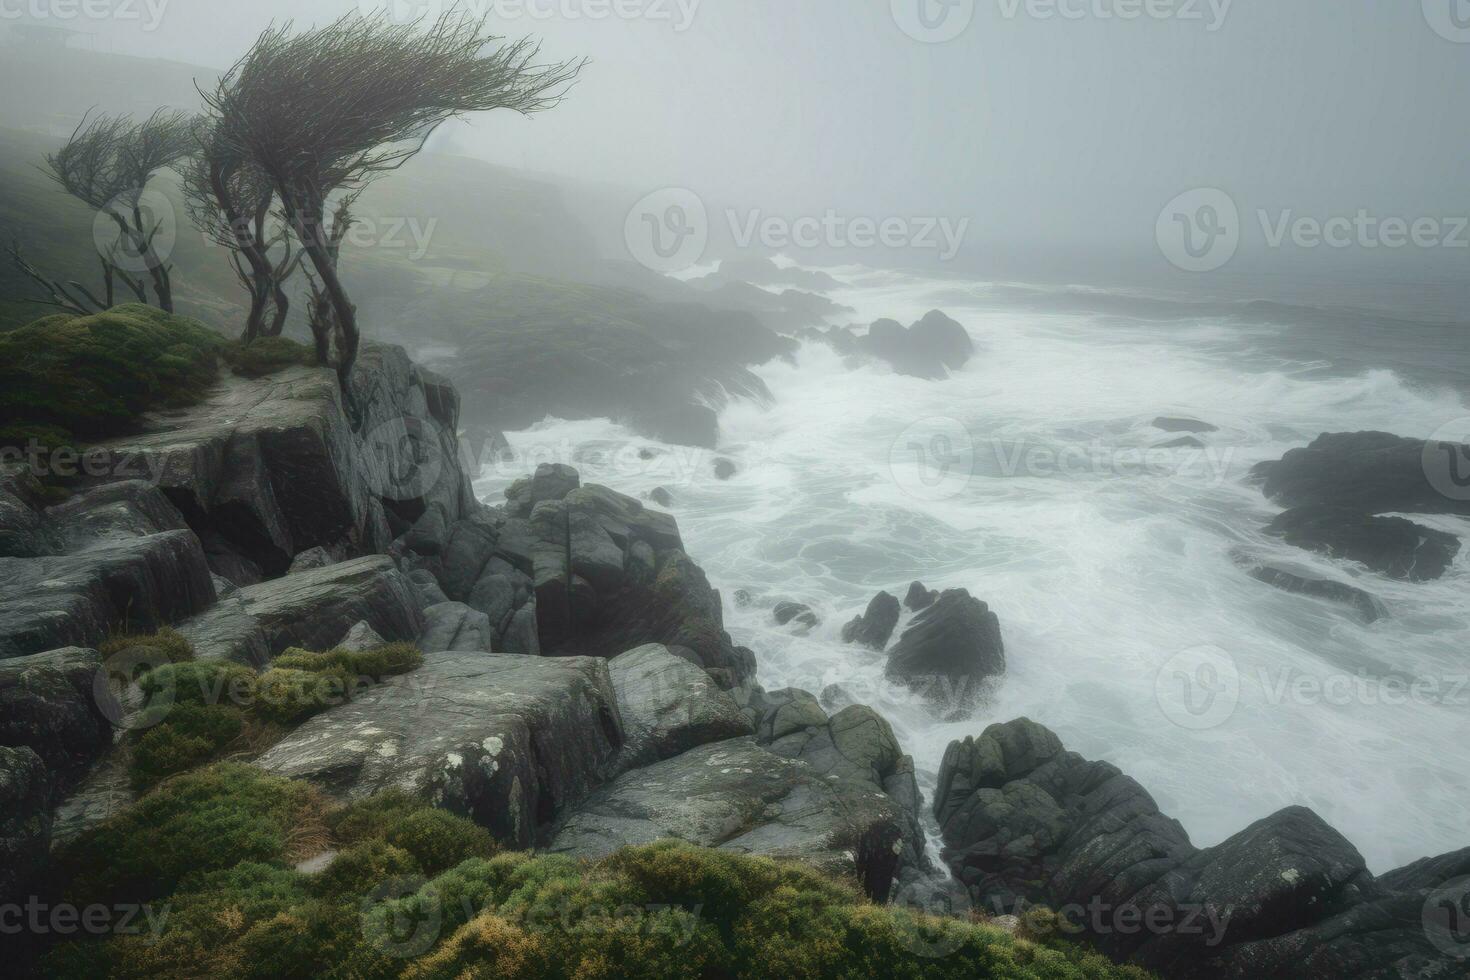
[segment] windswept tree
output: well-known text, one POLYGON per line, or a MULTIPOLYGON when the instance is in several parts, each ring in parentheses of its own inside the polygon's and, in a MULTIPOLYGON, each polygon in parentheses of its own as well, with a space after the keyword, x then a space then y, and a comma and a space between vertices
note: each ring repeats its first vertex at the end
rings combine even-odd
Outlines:
POLYGON ((323 27, 295 34, 290 24, 269 28, 205 99, 223 141, 265 173, 332 309, 337 340, 337 370, 345 388, 361 341, 357 314, 340 277, 329 217, 333 195, 356 192, 375 178, 400 167, 419 152, 430 134, 444 121, 475 112, 508 109, 528 115, 555 106, 580 70, 583 62, 537 64, 539 48, 528 40, 509 42, 486 31, 486 19, 453 12, 433 20, 398 25, 381 13, 369 16, 351 14, 323 27))
POLYGON ((142 200, 146 188, 160 171, 174 166, 190 154, 194 144, 189 117, 184 112, 159 110, 139 124, 126 116, 99 115, 83 119, 65 145, 46 158, 50 176, 66 191, 112 221, 118 230, 118 240, 106 248, 98 245, 105 281, 105 306, 113 305, 114 278, 121 279, 140 301, 147 302, 146 286, 123 266, 116 254, 120 248, 138 260, 147 271, 159 307, 171 313, 174 308, 169 265, 154 246, 164 218, 151 213, 142 200))
POLYGON ((182 168, 186 206, 193 221, 210 241, 229 250, 232 267, 251 298, 243 339, 248 342, 260 336, 280 336, 288 317, 291 302, 284 286, 300 263, 302 253, 292 245, 291 235, 273 211, 276 198, 273 184, 255 164, 219 135, 217 119, 202 116, 196 126, 197 149, 182 168))

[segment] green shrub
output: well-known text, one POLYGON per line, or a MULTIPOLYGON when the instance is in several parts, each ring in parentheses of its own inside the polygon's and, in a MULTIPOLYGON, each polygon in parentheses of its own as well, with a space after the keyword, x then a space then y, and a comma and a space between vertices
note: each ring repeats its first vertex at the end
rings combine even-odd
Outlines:
POLYGON ((143 901, 170 893, 186 875, 229 868, 241 862, 278 863, 286 860, 291 837, 309 828, 320 805, 317 792, 306 784, 271 776, 250 765, 218 764, 170 780, 139 800, 134 806, 92 828, 60 849, 56 862, 70 898, 81 903, 143 901))
POLYGON ((249 667, 225 661, 212 660, 165 664, 150 671, 138 680, 142 693, 151 698, 161 693, 167 695, 175 704, 216 705, 224 704, 247 705, 254 699, 256 672, 249 667))
POLYGON ((167 777, 196 767, 209 761, 240 735, 244 726, 243 713, 237 708, 224 705, 202 705, 185 702, 174 705, 162 723, 155 727, 141 731, 133 744, 130 765, 131 780, 136 789, 147 788, 167 777))
POLYGON ((473 858, 491 858, 498 852, 498 845, 490 833, 470 820, 443 810, 425 807, 406 815, 389 826, 382 837, 386 842, 410 854, 427 874, 435 874, 445 871, 473 858))
POLYGON ((188 640, 172 628, 164 627, 153 633, 145 634, 123 633, 113 635, 99 645, 98 649, 105 659, 127 650, 140 649, 155 663, 182 663, 195 660, 195 652, 188 640))
POLYGON ((351 651, 338 649, 317 653, 291 647, 273 660, 272 667, 313 672, 339 672, 349 676, 370 678, 375 681, 409 672, 423 665, 423 655, 415 645, 404 643, 394 643, 364 651, 351 651))
POLYGON ((413 813, 425 808, 427 804, 399 790, 389 790, 355 801, 326 815, 326 826, 334 841, 340 846, 348 846, 371 839, 384 837, 397 823, 413 813))
POLYGON ((347 702, 352 678, 343 672, 334 670, 318 672, 273 667, 257 677, 254 712, 261 717, 284 725, 297 724, 323 711, 347 702))
POLYGON ((342 897, 351 898, 368 894, 388 882, 412 876, 421 876, 423 870, 411 854, 380 839, 373 839, 346 849, 339 853, 325 869, 313 878, 311 886, 313 893, 325 897, 342 897))
POLYGON ((238 342, 226 344, 221 347, 220 353, 235 375, 248 378, 257 378, 270 375, 291 366, 310 366, 315 364, 315 349, 285 337, 260 337, 249 343, 238 342))
POLYGON ((142 413, 152 408, 185 405, 200 399, 217 375, 216 355, 222 338, 195 321, 138 304, 128 304, 91 316, 52 315, 0 335, 0 418, 7 419, 7 443, 23 442, 28 433, 65 437, 65 442, 101 438, 129 431, 142 413))

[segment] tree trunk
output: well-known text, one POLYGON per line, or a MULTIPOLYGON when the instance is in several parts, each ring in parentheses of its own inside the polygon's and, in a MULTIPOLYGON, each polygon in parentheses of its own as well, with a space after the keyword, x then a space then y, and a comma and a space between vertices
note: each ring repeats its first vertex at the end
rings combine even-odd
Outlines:
POLYGON ((286 202, 285 209, 331 303, 340 338, 337 371, 345 396, 360 342, 355 310, 338 276, 335 259, 327 242, 323 219, 317 207, 311 215, 303 215, 289 195, 281 195, 286 202))

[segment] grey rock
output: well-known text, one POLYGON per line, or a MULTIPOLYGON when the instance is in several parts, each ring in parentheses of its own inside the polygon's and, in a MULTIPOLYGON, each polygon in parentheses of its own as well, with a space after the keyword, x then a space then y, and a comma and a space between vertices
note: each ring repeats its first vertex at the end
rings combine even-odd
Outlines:
POLYGON ((1419 582, 1440 578, 1452 565, 1461 548, 1460 538, 1448 533, 1430 529, 1398 517, 1377 517, 1334 506, 1324 507, 1309 506, 1289 510, 1275 518, 1266 529, 1267 533, 1279 536, 1289 544, 1336 558, 1358 562, 1389 577, 1419 582))
POLYGON ((1199 434, 1210 433, 1218 431, 1218 427, 1196 419, 1179 417, 1157 417, 1152 423, 1153 427, 1171 433, 1179 432, 1199 434))
POLYGON ((890 651, 885 673, 888 678, 905 684, 940 705, 960 710, 974 701, 986 680, 1005 673, 1005 657, 998 619, 985 603, 973 598, 965 589, 945 591, 933 604, 916 615, 890 651))
POLYGON ((197 537, 185 529, 132 538, 102 539, 83 551, 65 555, 0 559, 0 648, 0 660, 72 645, 95 645, 105 638, 113 625, 126 621, 133 630, 148 631, 211 606, 216 600, 211 574, 197 537))
POLYGON ((1431 443, 1382 432, 1324 433, 1305 448, 1290 450, 1281 460, 1260 463, 1251 472, 1263 485, 1264 494, 1284 507, 1338 507, 1366 514, 1401 513, 1437 514, 1441 513, 1470 514, 1470 500, 1463 495, 1447 496, 1428 477, 1432 471, 1447 480, 1463 479, 1470 470, 1470 447, 1444 442, 1431 443))
POLYGON ((260 668, 290 646, 319 651, 330 649, 352 626, 364 620, 387 642, 414 641, 422 634, 423 620, 416 594, 387 556, 369 556, 243 588, 210 610, 177 626, 201 658, 224 658, 260 668))
POLYGON ((494 644, 494 631, 489 616, 465 604, 449 602, 430 607, 424 611, 425 627, 418 646, 426 654, 448 651, 467 652, 490 652, 494 644))
POLYGON ((736 464, 727 458, 722 457, 715 460, 713 466, 713 473, 718 480, 725 481, 734 477, 738 471, 736 464))
POLYGON ((34 885, 44 870, 50 845, 52 820, 51 811, 52 783, 46 765, 31 748, 0 745, 0 904, 24 904, 34 885))
POLYGON ((436 504, 427 508, 410 529, 404 537, 404 546, 421 555, 439 555, 446 546, 449 532, 449 524, 442 506, 436 504))
POLYGON ((336 645, 337 649, 359 652, 375 649, 386 645, 386 641, 377 633, 369 623, 364 620, 359 622, 352 627, 336 645))
POLYGON ((358 799, 395 787, 475 820, 512 847, 525 848, 543 843, 553 821, 581 801, 610 774, 623 735, 605 661, 588 658, 553 659, 471 652, 450 652, 432 655, 418 671, 373 688, 349 704, 310 719, 256 761, 261 768, 284 776, 310 780, 338 799, 358 799))
POLYGON ((318 546, 305 550, 294 557, 288 570, 288 574, 292 574, 326 567, 334 563, 333 557, 325 548, 318 546))
POLYGON ((1324 579, 1272 564, 1256 564, 1238 555, 1236 560, 1243 565, 1251 577, 1273 587, 1289 593, 1303 595, 1349 606, 1355 609, 1364 622, 1372 623, 1388 614, 1385 605, 1369 592, 1344 583, 1324 579))
POLYGON ((895 597, 885 591, 877 594, 870 602, 864 613, 844 626, 841 634, 843 642, 860 644, 881 652, 886 646, 895 628, 901 613, 899 602, 895 597))
POLYGON ((442 571, 439 578, 445 596, 454 601, 465 601, 482 574, 487 563, 495 552, 499 537, 495 527, 483 519, 471 518, 454 523, 448 528, 442 556, 442 571))
POLYGON ((416 569, 407 575, 409 582, 418 593, 422 606, 427 607, 449 601, 448 597, 442 589, 433 573, 425 569, 416 569))
POLYGON ((634 768, 667 759, 702 744, 750 735, 753 727, 731 695, 717 687, 707 673, 658 644, 648 644, 615 657, 608 663, 626 738, 619 768, 634 768))
POLYGON ((1104 909, 1105 916, 1069 915, 1083 938, 1116 960, 1133 963, 1167 977, 1214 978, 1381 976, 1458 976, 1431 942, 1422 917, 1433 912, 1432 890, 1470 870, 1470 850, 1426 860, 1374 880, 1356 849, 1310 810, 1293 806, 1259 821, 1214 848, 1195 849, 1177 822, 1160 813, 1147 791, 1109 764, 1082 760, 1043 727, 1022 718, 948 746, 933 806, 945 843, 944 858, 980 909, 1012 913, 1032 901, 1057 909, 1104 909), (1121 928, 1126 921, 1154 923, 1148 928, 1121 928))
POLYGON ((910 586, 904 600, 904 606, 911 611, 916 612, 928 608, 939 598, 939 592, 925 587, 921 582, 915 581, 910 586))
POLYGON ((672 838, 739 853, 798 858, 831 873, 860 876, 859 857, 880 840, 892 859, 881 879, 868 887, 883 892, 894 876, 906 822, 895 801, 870 786, 835 777, 823 778, 809 764, 777 755, 747 737, 700 746, 666 761, 626 773, 593 794, 561 824, 549 848, 552 852, 597 859, 625 846, 672 838))
POLYGON ((101 677, 102 657, 93 649, 65 648, 0 662, 0 745, 31 748, 60 777, 76 776, 113 743, 115 721, 124 715, 109 684, 101 677))
POLYGON ((650 501, 662 507, 672 507, 674 503, 673 495, 667 488, 660 486, 653 489, 649 494, 650 501))
POLYGON ((820 619, 810 607, 804 604, 788 601, 777 602, 773 610, 773 616, 778 625, 786 625, 793 622, 804 632, 820 625, 820 619))

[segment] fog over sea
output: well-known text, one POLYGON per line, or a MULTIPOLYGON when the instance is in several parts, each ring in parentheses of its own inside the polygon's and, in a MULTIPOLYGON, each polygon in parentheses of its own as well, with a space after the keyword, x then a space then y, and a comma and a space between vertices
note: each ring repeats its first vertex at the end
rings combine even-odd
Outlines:
MULTIPOLYGON (((1309 805, 1356 844, 1376 873, 1463 845, 1470 774, 1456 749, 1470 743, 1470 613, 1466 557, 1435 583, 1402 583, 1285 545, 1260 530, 1280 510, 1247 481, 1250 466, 1305 444, 1322 432, 1381 429, 1420 439, 1469 414, 1465 344, 1450 329, 1328 309, 1257 303, 1187 304, 1129 294, 931 279, 855 266, 829 270, 846 284, 830 296, 857 311, 842 322, 890 317, 907 323, 938 307, 968 328, 977 355, 947 382, 903 378, 878 365, 849 365, 823 344, 804 344, 794 359, 757 369, 775 397, 769 406, 737 401, 722 408, 719 454, 658 444, 607 420, 553 421, 508 436, 518 458, 485 468, 476 489, 489 503, 540 461, 573 462, 587 480, 636 494, 667 487, 688 549, 724 596, 726 624, 736 642, 755 650, 764 688, 840 686, 890 719, 929 796, 947 743, 1023 714, 1055 730, 1072 751, 1111 762, 1143 784, 1203 847, 1288 804, 1309 805), (936 589, 966 587, 1000 618, 1009 671, 966 720, 940 722, 917 697, 883 682, 883 654, 840 643, 839 630, 882 588, 901 597, 914 579, 936 589), (1358 586, 1379 597, 1389 614, 1369 625, 1348 607, 1278 591, 1251 578, 1238 562, 1264 559, 1358 586), (1209 728, 1180 710, 1178 683, 1195 677, 1199 648, 1233 668, 1239 689, 1209 728), (1157 449, 1180 436, 1152 427, 1156 416, 1188 416, 1217 426, 1198 448, 1157 449), (770 608, 781 599, 810 604, 823 621, 805 637, 775 623, 770 608), (716 454, 734 460, 739 472, 726 482, 710 475, 716 454)), ((1470 534, 1466 519, 1416 516, 1426 526, 1470 534)))

